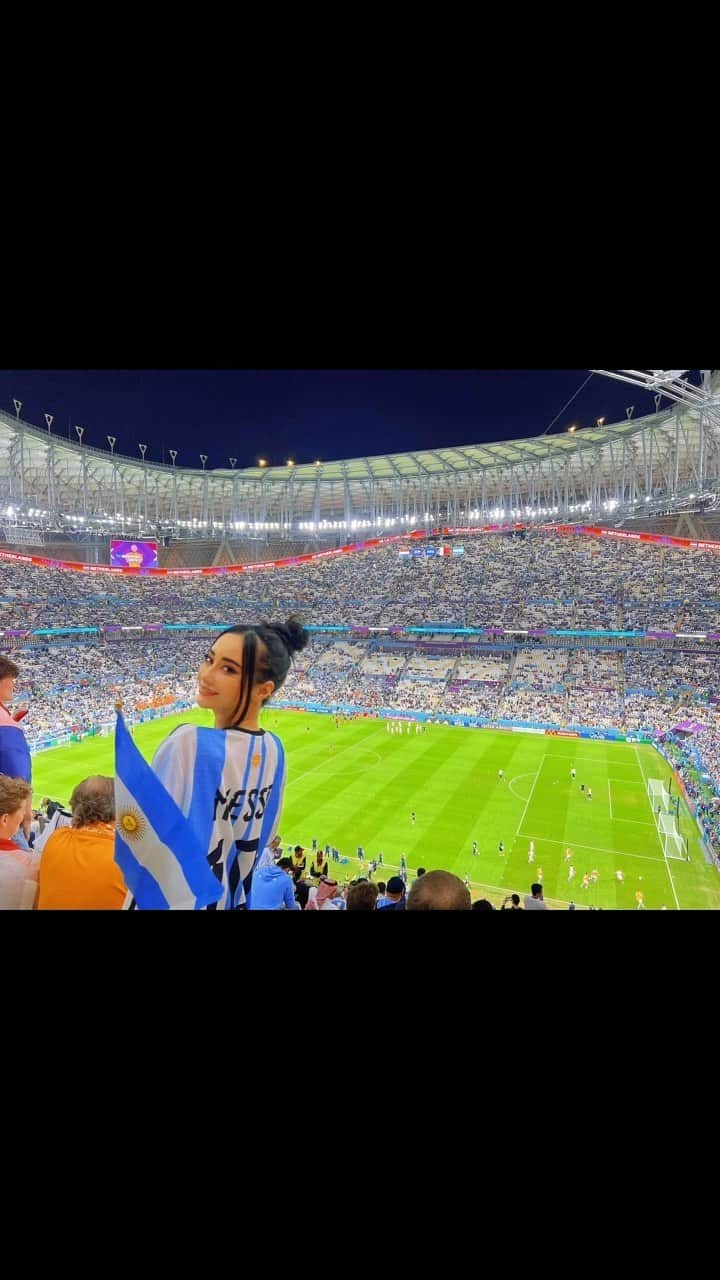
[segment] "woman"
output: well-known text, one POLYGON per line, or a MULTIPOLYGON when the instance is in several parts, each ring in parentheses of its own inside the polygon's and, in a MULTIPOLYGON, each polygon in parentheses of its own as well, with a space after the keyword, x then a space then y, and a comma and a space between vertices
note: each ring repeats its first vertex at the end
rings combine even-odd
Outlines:
POLYGON ((288 676, 292 654, 304 648, 309 637, 295 616, 285 622, 233 627, 218 635, 199 668, 198 706, 213 710, 215 728, 180 725, 160 744, 151 766, 208 848, 208 862, 224 890, 221 899, 207 910, 245 908, 252 872, 260 850, 270 843, 278 828, 285 781, 285 763, 282 743, 275 735, 259 728, 259 712, 288 676))

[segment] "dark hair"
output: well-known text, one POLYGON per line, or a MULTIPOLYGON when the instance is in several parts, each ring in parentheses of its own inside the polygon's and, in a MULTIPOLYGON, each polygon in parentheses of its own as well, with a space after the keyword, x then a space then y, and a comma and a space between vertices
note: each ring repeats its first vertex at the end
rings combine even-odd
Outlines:
POLYGON ((543 889, 543 885, 539 883, 535 883, 531 885, 531 892, 534 897, 539 893, 542 893, 543 889))
POLYGON ((487 899, 483 898, 484 899, 479 899, 472 903, 471 909, 474 911, 483 911, 494 910, 493 906, 487 899))
POLYGON ((516 893, 512 893, 511 898, 512 902, 518 907, 520 903, 520 896, 516 893))
POLYGON ((233 727, 243 721, 248 712, 253 685, 262 681, 272 680, 275 687, 273 692, 277 692, 284 682, 289 671, 292 654, 302 650, 310 638, 296 615, 291 615, 284 624, 264 622, 253 626, 236 626, 227 629, 219 635, 234 634, 243 636, 243 670, 239 700, 229 727, 233 727))
POLYGON ((376 882, 379 895, 384 895, 386 890, 386 883, 382 881, 376 882))
POLYGON ((310 885, 304 881, 296 881, 294 889, 296 900, 300 905, 303 910, 309 898, 310 885))
POLYGON ((19 674, 19 668, 9 659, 4 656, 0 655, 0 679, 4 679, 8 676, 12 676, 13 678, 17 678, 19 674))
POLYGON ((290 857, 284 856, 277 861, 276 866, 284 870, 288 870, 292 868, 292 860, 290 857))
POLYGON ((419 878, 426 874, 426 869, 423 867, 418 867, 417 872, 417 877, 419 878))

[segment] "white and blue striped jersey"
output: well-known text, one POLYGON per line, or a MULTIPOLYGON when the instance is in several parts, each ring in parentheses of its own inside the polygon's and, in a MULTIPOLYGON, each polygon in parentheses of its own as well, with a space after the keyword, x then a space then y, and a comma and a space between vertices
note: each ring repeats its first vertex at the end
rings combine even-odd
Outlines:
POLYGON ((248 879, 262 851, 277 832, 282 805, 286 771, 284 750, 281 741, 271 732, 240 729, 221 730, 181 724, 162 742, 153 757, 152 767, 208 850, 208 863, 223 887, 222 899, 204 909, 210 910, 235 909, 245 903, 248 879))

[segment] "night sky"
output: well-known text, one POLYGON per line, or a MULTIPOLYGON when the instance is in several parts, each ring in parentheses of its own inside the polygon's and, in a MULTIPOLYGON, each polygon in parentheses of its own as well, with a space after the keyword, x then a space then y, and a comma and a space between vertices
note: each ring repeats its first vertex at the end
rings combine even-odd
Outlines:
POLYGON ((566 430, 569 425, 592 426, 600 416, 611 422, 625 420, 627 406, 634 405, 634 418, 656 411, 652 393, 594 374, 569 406, 564 408, 589 376, 589 370, 185 370, 128 370, 0 371, 0 408, 14 414, 13 398, 22 401, 21 418, 45 429, 44 412, 54 414, 53 434, 76 440, 75 424, 85 427, 84 444, 107 449, 107 434, 116 436, 115 452, 138 457, 138 443, 148 443, 147 460, 170 462, 168 448, 178 449, 177 466, 200 467, 200 452, 208 455, 207 468, 227 467, 231 455, 240 467, 255 465, 260 456, 279 466, 291 458, 297 463, 504 440, 566 430))

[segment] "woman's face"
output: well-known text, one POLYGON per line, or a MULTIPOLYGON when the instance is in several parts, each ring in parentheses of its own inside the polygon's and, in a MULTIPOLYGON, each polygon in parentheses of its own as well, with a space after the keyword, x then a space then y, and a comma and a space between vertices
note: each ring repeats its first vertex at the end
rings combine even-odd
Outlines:
MULTIPOLYGON (((235 723, 240 703, 243 677, 243 636, 236 633, 228 633, 219 637, 210 648, 200 668, 198 680, 198 704, 202 707, 211 709, 214 713, 216 727, 223 728, 235 723)), ((263 681, 253 686, 250 702, 245 720, 255 719, 262 704, 270 695, 275 687, 273 681, 263 681)), ((262 645, 256 661, 260 661, 262 645)))
POLYGON ((237 634, 226 634, 218 638, 211 647, 200 667, 198 681, 198 702, 201 707, 208 708, 214 712, 217 725, 230 724, 237 712, 242 686, 243 637, 237 634))

